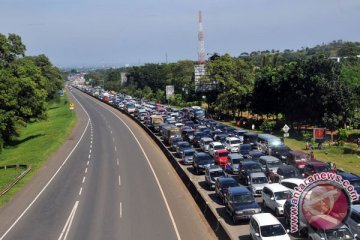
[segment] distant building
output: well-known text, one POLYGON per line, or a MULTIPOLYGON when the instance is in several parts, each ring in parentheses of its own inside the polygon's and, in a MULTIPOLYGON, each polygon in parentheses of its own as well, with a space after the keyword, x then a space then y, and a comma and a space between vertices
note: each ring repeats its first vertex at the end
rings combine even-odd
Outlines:
POLYGON ((194 69, 195 91, 196 92, 208 92, 218 90, 219 85, 217 81, 210 81, 208 74, 206 72, 206 66, 203 64, 198 64, 200 65, 195 65, 194 69))

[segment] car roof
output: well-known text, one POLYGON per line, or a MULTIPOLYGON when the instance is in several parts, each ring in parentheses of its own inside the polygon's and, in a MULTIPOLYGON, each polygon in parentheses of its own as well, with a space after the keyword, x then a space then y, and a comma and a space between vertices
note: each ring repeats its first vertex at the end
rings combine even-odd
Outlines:
POLYGON ((230 141, 237 140, 241 140, 239 138, 235 137, 227 137, 226 139, 230 141))
POLYGON ((184 151, 182 152, 195 152, 195 150, 191 148, 187 148, 182 150, 184 151))
POLYGON ((221 153, 226 152, 230 152, 226 149, 218 149, 220 150, 216 150, 216 152, 221 153))
POLYGON ((279 220, 274 216, 270 213, 260 213, 252 215, 252 217, 259 225, 260 226, 264 226, 277 224, 281 224, 279 220))
POLYGON ((239 194, 250 193, 249 189, 243 186, 238 186, 236 187, 230 187, 228 190, 229 193, 232 194, 239 194))
POLYGON ((286 182, 293 183, 297 185, 298 185, 302 183, 304 183, 304 179, 294 178, 289 178, 281 180, 281 182, 286 182))
POLYGON ((262 159, 266 161, 267 162, 281 161, 279 159, 273 156, 269 156, 267 155, 265 156, 261 156, 260 159, 262 159))
POLYGON ((289 154, 296 156, 307 156, 308 154, 302 151, 296 150, 291 150, 293 151, 289 151, 289 154))
POLYGON ((272 184, 268 184, 263 187, 266 187, 274 192, 275 190, 275 192, 284 191, 288 191, 289 189, 279 183, 270 183, 272 184))
POLYGON ((266 175, 262 172, 253 172, 255 173, 250 173, 250 177, 266 177, 266 175))
POLYGON ((285 171, 290 170, 298 170, 295 166, 291 165, 283 165, 281 166, 277 169, 281 169, 285 171))
POLYGON ((221 183, 229 182, 233 182, 237 183, 236 179, 235 179, 231 177, 220 177, 222 178, 218 178, 218 181, 221 183))
POLYGON ((326 166, 324 165, 328 166, 328 163, 317 161, 312 161, 310 162, 309 162, 305 165, 312 165, 316 167, 317 166, 326 166))
POLYGON ((199 156, 210 156, 208 153, 196 151, 195 154, 199 156))
POLYGON ((223 170, 220 166, 216 165, 211 165, 205 169, 207 169, 207 170, 211 172, 216 171, 223 171, 223 170))
POLYGON ((202 137, 201 140, 206 141, 215 141, 211 138, 207 137, 202 137))
POLYGON ((238 153, 232 153, 228 155, 228 157, 234 159, 243 158, 243 155, 238 153))
POLYGON ((253 161, 249 160, 251 161, 242 161, 241 164, 246 166, 247 165, 259 165, 257 162, 253 161))
POLYGON ((359 180, 360 178, 360 177, 352 173, 348 172, 344 172, 338 171, 337 174, 341 176, 342 176, 343 179, 348 180, 359 180))
POLYGON ((217 145, 224 145, 220 142, 215 141, 210 144, 213 144, 214 146, 217 145))

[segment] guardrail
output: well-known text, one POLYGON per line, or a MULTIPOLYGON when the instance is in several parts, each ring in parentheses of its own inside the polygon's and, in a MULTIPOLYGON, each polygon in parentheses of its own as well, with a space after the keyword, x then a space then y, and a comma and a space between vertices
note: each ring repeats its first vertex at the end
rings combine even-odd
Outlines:
MULTIPOLYGON (((142 129, 146 131, 150 137, 154 140, 168 159, 190 193, 208 222, 211 227, 217 236, 221 239, 231 239, 230 235, 226 229, 223 225, 224 223, 217 216, 212 210, 209 206, 207 201, 204 198, 194 183, 186 173, 183 168, 181 168, 178 162, 173 155, 167 148, 159 138, 146 126, 140 121, 132 115, 127 113, 127 112, 119 109, 112 105, 107 102, 101 101, 103 102, 126 115, 138 124, 142 129)), ((85 92, 83 92, 96 99, 101 100, 85 92)))
POLYGON ((2 189, 1 189, 0 193, 0 197, 10 190, 15 184, 19 181, 31 170, 32 166, 30 165, 20 164, 16 164, 18 165, 10 165, 0 166, 0 169, 6 169, 4 170, 11 168, 24 168, 25 170, 18 176, 14 179, 12 183, 9 184, 2 189))

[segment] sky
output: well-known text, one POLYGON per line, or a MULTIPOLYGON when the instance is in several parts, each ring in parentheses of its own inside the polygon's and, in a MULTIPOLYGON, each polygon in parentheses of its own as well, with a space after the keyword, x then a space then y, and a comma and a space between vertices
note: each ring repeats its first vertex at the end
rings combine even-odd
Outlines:
POLYGON ((205 49, 208 57, 214 53, 224 54, 228 53, 233 56, 238 56, 243 52, 269 50, 300 49, 304 47, 311 47, 336 40, 360 41, 360 0, 155 0, 1 0, 0 9, 0 33, 5 34, 14 33, 19 35, 27 48, 26 55, 34 55, 45 54, 53 64, 60 67, 107 66, 122 67, 126 65, 142 65, 146 63, 155 63, 176 62, 180 60, 197 60, 198 44, 198 11, 202 10, 205 41, 205 49))

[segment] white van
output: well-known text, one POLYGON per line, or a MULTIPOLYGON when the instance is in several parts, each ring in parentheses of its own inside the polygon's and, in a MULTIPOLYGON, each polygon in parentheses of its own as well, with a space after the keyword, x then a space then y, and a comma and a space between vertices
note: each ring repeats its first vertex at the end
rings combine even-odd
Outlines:
POLYGON ((250 223, 250 238, 254 240, 290 240, 290 238, 287 232, 277 218, 272 215, 273 214, 267 213, 258 213, 260 214, 255 214, 251 216, 250 223))

